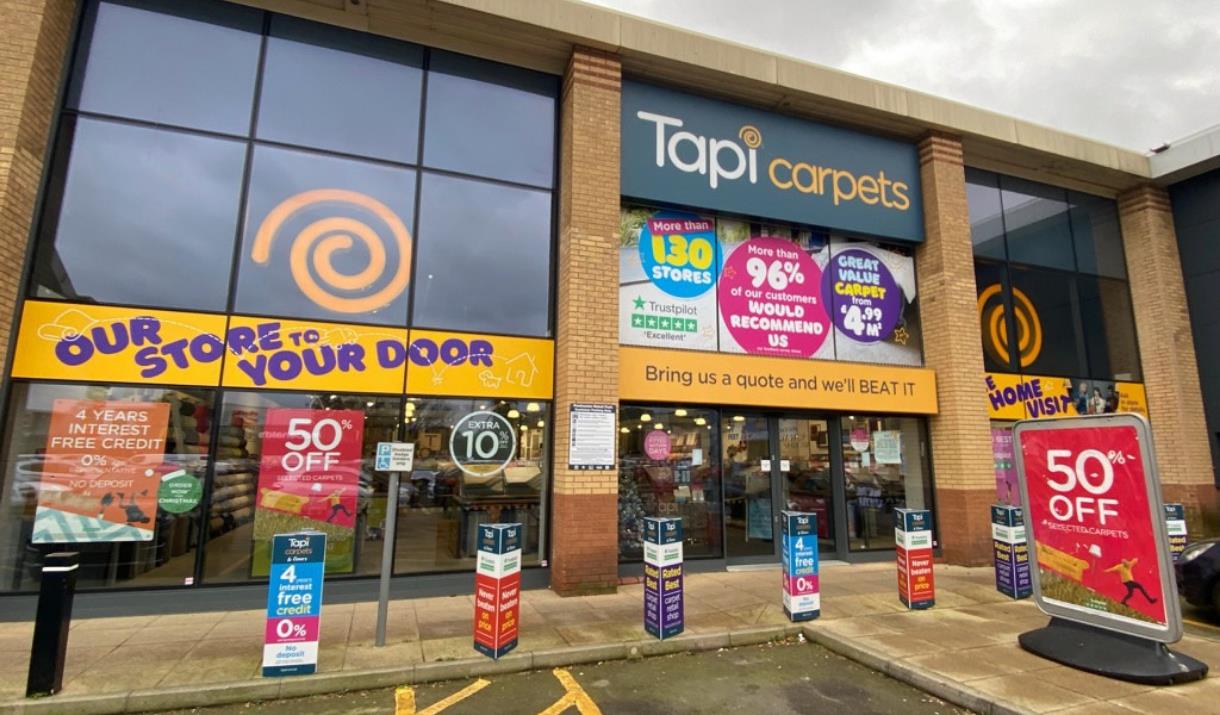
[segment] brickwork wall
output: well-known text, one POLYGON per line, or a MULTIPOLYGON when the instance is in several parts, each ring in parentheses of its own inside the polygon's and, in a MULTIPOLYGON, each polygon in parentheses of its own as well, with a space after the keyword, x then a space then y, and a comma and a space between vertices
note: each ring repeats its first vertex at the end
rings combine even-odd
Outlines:
POLYGON ((994 469, 983 379, 984 371, 980 329, 976 309, 977 298, 961 142, 958 137, 933 132, 919 144, 926 240, 916 251, 926 365, 937 373, 939 414, 929 419, 932 461, 936 498, 936 515, 945 561, 956 564, 981 564, 991 562, 990 507, 994 500, 994 469))
MULTIPOLYGON (((13 326, 11 322, 18 294, 37 194, 43 170, 43 159, 53 121, 53 113, 63 65, 69 43, 75 4, 72 0, 0 0, 0 161, 0 346, 7 346, 13 326)), ((0 373, 6 370, 7 355, 0 351, 0 373)))
POLYGON ((561 595, 613 591, 617 583, 617 471, 576 471, 567 469, 570 405, 575 402, 618 404, 618 308, 619 146, 621 70, 617 57, 606 53, 577 48, 566 72, 562 96, 560 152, 561 164, 559 238, 557 266, 555 436, 553 453, 552 550, 552 587, 561 595))
POLYGON ((1159 187, 1143 186, 1119 195, 1119 210, 1143 373, 1158 465, 1166 501, 1180 501, 1186 505, 1189 523, 1198 524, 1200 507, 1215 507, 1216 493, 1210 467, 1211 459, 1195 351, 1171 205, 1167 193, 1159 187))

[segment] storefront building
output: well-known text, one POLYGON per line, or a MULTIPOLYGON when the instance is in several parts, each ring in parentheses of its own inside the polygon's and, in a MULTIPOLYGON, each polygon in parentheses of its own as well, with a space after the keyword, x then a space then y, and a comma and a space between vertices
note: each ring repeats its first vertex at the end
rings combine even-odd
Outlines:
POLYGON ((688 559, 707 569, 776 562, 779 511, 816 512, 823 559, 892 559, 895 508, 932 508, 944 560, 975 565, 990 558, 989 505, 1014 499, 1008 426, 1016 419, 1135 410, 1151 418, 1167 500, 1185 502, 1193 518, 1215 501, 1198 376, 1166 193, 1151 182, 1147 158, 888 86, 561 0, 503 8, 479 1, 51 1, 14 5, 5 89, 16 112, 0 113, 0 223, 4 243, 0 296, 11 340, 5 355, 0 512, 0 595, 35 591, 41 555, 68 545, 82 553, 81 586, 93 590, 183 588, 265 583, 270 535, 311 527, 328 533, 327 575, 340 580, 374 576, 385 541, 394 543, 394 575, 468 590, 478 523, 521 521, 526 565, 562 594, 608 591, 638 567, 643 516, 682 516, 688 559), (371 466, 377 442, 414 442, 416 466, 399 490, 397 533, 385 531, 388 478, 371 466))

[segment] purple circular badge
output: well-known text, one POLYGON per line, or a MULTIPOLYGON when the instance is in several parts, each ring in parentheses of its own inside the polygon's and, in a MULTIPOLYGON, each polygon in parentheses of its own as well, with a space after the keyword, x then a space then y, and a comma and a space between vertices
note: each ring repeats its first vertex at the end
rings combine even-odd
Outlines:
POLYGON ((893 275, 882 260, 866 250, 854 248, 834 253, 825 273, 824 293, 832 298, 831 317, 836 327, 848 337, 861 342, 878 342, 889 337, 897 325, 901 315, 902 297, 893 275))

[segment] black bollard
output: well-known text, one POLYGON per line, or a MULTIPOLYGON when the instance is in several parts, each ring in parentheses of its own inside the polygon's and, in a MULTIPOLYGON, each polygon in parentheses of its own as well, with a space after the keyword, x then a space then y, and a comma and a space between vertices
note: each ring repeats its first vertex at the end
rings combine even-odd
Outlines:
POLYGON ((61 690, 68 639, 73 599, 79 563, 79 554, 75 552, 48 553, 44 558, 28 676, 26 697, 32 697, 52 695, 61 690))

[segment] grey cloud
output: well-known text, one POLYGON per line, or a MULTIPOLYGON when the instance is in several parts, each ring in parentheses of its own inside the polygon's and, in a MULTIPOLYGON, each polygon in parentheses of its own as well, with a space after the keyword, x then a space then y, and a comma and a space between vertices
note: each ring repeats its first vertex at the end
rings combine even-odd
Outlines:
POLYGON ((1213 59, 1220 42, 1220 3, 1192 0, 1169 3, 1113 0, 1104 3, 1067 0, 943 0, 917 3, 890 1, 842 3, 802 0, 593 0, 600 4, 663 22, 957 100, 1124 147, 1143 151, 1220 122, 1220 68, 1213 59))

